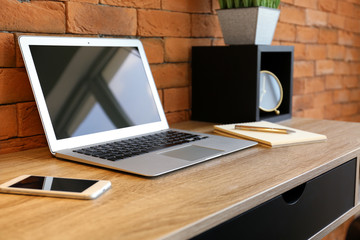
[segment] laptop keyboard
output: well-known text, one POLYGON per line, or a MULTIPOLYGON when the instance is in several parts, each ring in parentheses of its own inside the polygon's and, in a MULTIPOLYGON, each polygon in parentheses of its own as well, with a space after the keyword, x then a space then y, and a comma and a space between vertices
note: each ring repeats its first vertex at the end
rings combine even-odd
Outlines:
POLYGON ((150 152, 166 148, 177 145, 191 142, 196 141, 207 138, 207 136, 203 136, 180 132, 172 130, 166 131, 155 134, 113 142, 85 148, 74 150, 74 152, 104 159, 115 161, 150 152))

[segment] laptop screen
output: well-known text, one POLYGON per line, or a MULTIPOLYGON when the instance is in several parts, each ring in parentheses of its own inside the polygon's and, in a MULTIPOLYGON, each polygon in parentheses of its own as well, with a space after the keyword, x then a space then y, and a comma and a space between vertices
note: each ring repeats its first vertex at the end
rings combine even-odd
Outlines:
POLYGON ((133 126, 161 121, 140 55, 137 47, 56 46, 44 46, 30 45, 30 49, 52 123, 57 140, 133 126))

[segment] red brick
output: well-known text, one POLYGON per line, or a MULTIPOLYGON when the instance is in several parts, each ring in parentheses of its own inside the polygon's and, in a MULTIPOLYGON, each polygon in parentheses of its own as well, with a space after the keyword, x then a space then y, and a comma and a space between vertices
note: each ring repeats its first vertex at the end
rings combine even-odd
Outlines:
POLYGON ((165 88, 182 87, 187 86, 190 84, 189 77, 189 69, 190 67, 188 63, 169 63, 165 64, 159 64, 151 65, 151 68, 156 85, 158 89, 165 88))
POLYGON ((37 135, 44 134, 43 129, 36 105, 34 102, 29 102, 27 103, 23 103, 17 104, 17 108, 18 130, 18 136, 20 137, 24 137, 37 135))
POLYGON ((328 60, 320 60, 316 61, 316 75, 319 75, 330 74, 334 73, 334 65, 335 67, 334 61, 328 60))
MULTIPOLYGON (((349 117, 349 120, 347 121, 354 122, 360 122, 360 114, 357 114, 357 115, 349 117)), ((343 231, 344 236, 347 232, 348 231, 343 231)))
POLYGON ((350 64, 346 62, 338 61, 337 60, 335 65, 334 63, 334 72, 332 73, 339 75, 345 75, 350 73, 351 69, 350 64))
POLYGON ((359 5, 359 1, 357 0, 345 0, 348 2, 356 4, 353 6, 359 5))
POLYGON ((0 141, 0 154, 15 152, 36 148, 48 146, 47 145, 46 139, 44 135, 38 135, 40 136, 36 136, 24 138, 16 138, 4 141, 0 141))
POLYGON ((302 43, 289 43, 287 44, 286 42, 286 45, 294 46, 294 59, 297 60, 302 60, 306 59, 306 45, 302 43))
POLYGON ((346 50, 344 46, 338 45, 328 45, 327 48, 327 57, 330 59, 343 59, 345 58, 345 54, 346 50))
POLYGON ((281 3, 285 3, 294 4, 294 0, 282 0, 281 3))
POLYGON ((213 46, 222 46, 226 45, 223 38, 215 38, 214 40, 213 38, 212 45, 213 46))
POLYGON ((183 62, 190 61, 191 52, 192 46, 211 46, 211 40, 209 39, 205 39, 201 38, 201 39, 179 38, 168 38, 166 39, 165 40, 165 58, 167 62, 183 62))
MULTIPOLYGON (((354 5, 355 9, 355 14, 356 16, 360 16, 360 5, 354 5)), ((355 0, 353 1, 357 1, 359 0, 355 0)))
MULTIPOLYGON (((21 51, 19 45, 17 41, 15 41, 15 67, 25 67, 22 56, 21 51)), ((19 34, 15 33, 14 36, 15 34, 15 39, 19 39, 17 38, 22 34, 19 34)))
POLYGON ((299 95, 297 96, 293 96, 293 110, 296 111, 312 108, 313 108, 313 100, 311 96, 312 95, 299 95))
POLYGON ((327 47, 324 45, 306 45, 306 59, 309 60, 319 60, 326 59, 327 55, 327 47))
POLYGON ((165 41, 166 62, 182 62, 189 61, 191 48, 191 39, 189 38, 168 38, 165 41))
POLYGON ((314 76, 315 71, 315 67, 313 62, 307 61, 295 61, 294 64, 294 78, 303 77, 309 77, 314 76))
POLYGON ((300 25, 305 25, 306 22, 305 17, 305 10, 301 8, 299 8, 288 6, 282 5, 279 19, 280 22, 293 24, 300 25))
POLYGON ((218 19, 216 15, 196 14, 192 14, 191 21, 191 36, 196 37, 222 37, 222 33, 218 19))
POLYGON ((130 7, 141 8, 145 8, 160 9, 161 5, 161 4, 160 0, 140 0, 142 1, 136 0, 100 0, 100 2, 101 4, 119 6, 130 7))
POLYGON ((185 37, 189 37, 191 32, 191 21, 190 14, 174 12, 170 12, 155 10, 149 10, 139 9, 138 12, 138 35, 143 36, 164 36, 185 37))
POLYGON ((164 43, 162 39, 154 38, 143 38, 141 40, 145 50, 147 57, 149 63, 163 63, 164 61, 165 50, 164 49, 164 43))
POLYGON ((14 105, 6 105, 4 106, 0 106, 0 123, 1 121, 0 128, 0 140, 2 140, 12 138, 17 136, 18 127, 17 126, 16 106, 14 105))
POLYGON ((304 118, 304 111, 303 110, 295 111, 293 109, 292 113, 293 117, 302 118, 304 118))
MULTIPOLYGON (((340 119, 338 120, 341 121, 356 122, 360 122, 360 114, 356 114, 358 115, 347 116, 343 117, 340 119)), ((339 239, 345 239, 347 231, 347 229, 343 229, 343 236, 345 237, 341 238, 337 237, 339 239)), ((325 238, 324 240, 326 240, 325 238)))
POLYGON ((350 101, 360 101, 360 89, 351 89, 350 92, 350 101))
POLYGON ((357 33, 360 33, 360 19, 355 19, 347 17, 346 19, 345 17, 345 26, 344 28, 345 30, 357 33))
POLYGON ((2 0, 1 3, 0 14, 1 18, 0 25, 0 29, 3 31, 11 31, 34 32, 59 33, 65 33, 65 8, 62 2, 45 1, 31 2, 25 2, 21 3, 15 0, 2 0))
MULTIPOLYGON (((60 1, 66 1, 81 2, 87 3, 98 4, 99 2, 99 0, 57 0, 60 1)), ((38 0, 41 1, 46 1, 44 0, 38 0)), ((37 0, 32 0, 35 1, 39 1, 37 0)))
POLYGON ((305 118, 322 119, 324 118, 324 109, 322 108, 314 108, 310 109, 306 109, 302 112, 304 112, 303 117, 305 118))
POLYGON ((338 1, 337 14, 350 17, 356 17, 356 12, 353 4, 343 1, 338 1))
POLYGON ((355 34, 354 37, 354 42, 353 46, 356 47, 360 47, 360 34, 355 34))
POLYGON ((323 92, 315 93, 314 96, 314 107, 317 108, 332 104, 333 102, 333 96, 332 92, 328 91, 329 92, 323 92))
POLYGON ((72 2, 67 2, 67 27, 68 32, 72 33, 83 34, 99 34, 122 35, 136 35, 137 25, 136 16, 136 10, 131 8, 109 7, 111 6, 96 5, 84 3, 72 2))
POLYGON ((6 104, 27 101, 34 101, 33 95, 27 75, 25 69, 19 68, 9 68, 7 69, 0 69, 0 104, 6 104))
POLYGON ((336 119, 336 118, 341 116, 342 105, 340 104, 330 104, 332 105, 327 105, 326 104, 325 109, 324 116, 325 114, 325 119, 336 119))
POLYGON ((293 95, 303 95, 305 92, 305 85, 306 79, 304 78, 297 78, 293 80, 293 95))
POLYGON ((296 37, 296 29, 294 25, 280 22, 277 23, 279 24, 277 24, 274 36, 274 40, 285 41, 295 41, 296 37))
POLYGON ((313 78, 307 78, 305 81, 305 94, 313 93, 317 92, 321 92, 324 91, 325 87, 325 78, 321 77, 315 77, 313 78))
POLYGON ((191 47, 198 46, 211 46, 212 42, 212 39, 210 38, 192 38, 191 41, 191 47))
POLYGON ((360 50, 355 48, 351 48, 347 47, 346 50, 345 57, 345 61, 360 61, 360 50))
POLYGON ((315 9, 317 8, 317 4, 316 1, 312 0, 294 0, 294 5, 297 6, 306 8, 310 8, 315 9))
POLYGON ((338 42, 338 32, 337 30, 329 29, 320 28, 319 33, 319 37, 318 42, 321 44, 333 44, 338 42))
POLYGON ((335 89, 341 89, 343 88, 343 84, 342 77, 337 75, 327 75, 325 79, 325 88, 328 89, 332 90, 335 89))
MULTIPOLYGON (((327 22, 328 14, 324 12, 316 10, 310 9, 306 9, 306 24, 312 26, 326 26, 327 24, 327 22)), ((316 2, 314 1, 310 0, 313 2, 316 2)))
POLYGON ((180 122, 186 121, 190 120, 190 115, 189 111, 177 111, 179 112, 174 112, 166 113, 166 117, 169 124, 180 122))
POLYGON ((273 40, 271 44, 271 45, 275 45, 279 46, 283 44, 279 41, 273 40))
POLYGON ((189 110, 190 108, 190 91, 188 87, 185 87, 181 88, 175 88, 165 89, 164 92, 164 108, 165 112, 173 112, 183 110, 189 110))
POLYGON ((211 0, 193 1, 195 0, 176 0, 178 1, 170 0, 162 0, 162 9, 174 11, 184 12, 195 13, 211 13, 212 9, 211 0))
POLYGON ((304 27, 298 26, 297 29, 297 35, 296 39, 298 42, 307 43, 317 43, 318 39, 319 31, 319 29, 310 27, 304 27))
POLYGON ((345 89, 340 89, 342 90, 335 90, 334 93, 333 98, 335 103, 341 103, 348 102, 350 99, 351 95, 350 91, 345 89))
POLYGON ((344 84, 345 87, 348 88, 360 88, 360 77, 359 75, 355 75, 353 76, 344 76, 343 80, 344 84))
POLYGON ((334 28, 344 29, 345 25, 345 18, 346 17, 342 16, 336 14, 330 13, 328 16, 328 27, 336 27, 334 28))
POLYGON ((349 63, 350 67, 349 65, 350 69, 350 74, 359 75, 360 75, 360 63, 355 62, 351 62, 349 63))
POLYGON ((0 33, 0 67, 15 67, 15 46, 14 35, 9 33, 0 33))
POLYGON ((217 0, 211 0, 212 8, 212 12, 215 13, 216 13, 216 10, 220 9, 219 1, 217 0))
POLYGON ((356 103, 346 103, 342 105, 342 116, 350 116, 355 115, 359 113, 359 108, 360 104, 356 103))
POLYGON ((327 11, 328 12, 335 12, 337 8, 337 5, 338 1, 336 0, 318 0, 318 6, 319 10, 327 11))

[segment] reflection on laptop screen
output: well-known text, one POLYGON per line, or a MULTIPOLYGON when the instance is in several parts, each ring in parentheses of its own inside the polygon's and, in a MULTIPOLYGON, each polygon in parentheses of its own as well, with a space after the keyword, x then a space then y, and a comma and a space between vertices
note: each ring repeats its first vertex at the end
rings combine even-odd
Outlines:
POLYGON ((61 139, 89 134, 160 121, 160 117, 157 110, 139 52, 136 47, 90 47, 68 46, 34 46, 30 48, 52 122, 57 139, 61 139))

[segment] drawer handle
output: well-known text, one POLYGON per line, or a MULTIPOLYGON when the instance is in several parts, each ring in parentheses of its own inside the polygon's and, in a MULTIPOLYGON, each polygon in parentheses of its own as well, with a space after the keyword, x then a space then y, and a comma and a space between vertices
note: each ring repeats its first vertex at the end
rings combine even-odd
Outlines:
POLYGON ((289 205, 293 205, 297 203, 302 195, 305 189, 306 185, 306 183, 304 183, 282 194, 283 200, 289 205))

